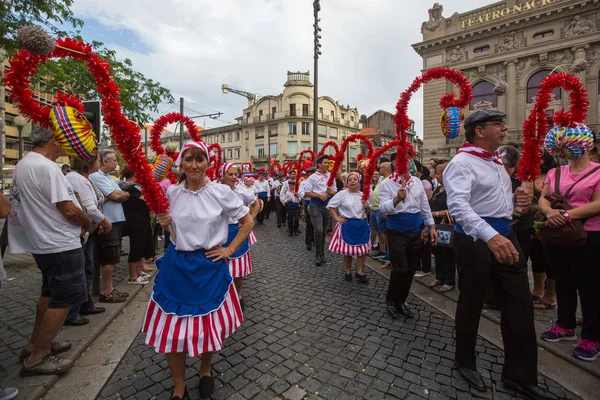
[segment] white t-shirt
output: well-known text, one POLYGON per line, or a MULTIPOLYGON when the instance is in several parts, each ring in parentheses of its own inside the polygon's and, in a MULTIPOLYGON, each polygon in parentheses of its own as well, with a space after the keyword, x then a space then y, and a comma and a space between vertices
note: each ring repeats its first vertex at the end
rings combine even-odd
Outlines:
POLYGON ((327 208, 334 208, 338 210, 339 215, 345 218, 362 219, 366 217, 362 199, 362 192, 353 193, 346 190, 344 190, 337 193, 328 203, 327 208))
POLYGON ((233 192, 229 186, 208 181, 205 186, 195 192, 185 189, 185 181, 180 184, 172 185, 167 191, 167 195, 170 205, 170 213, 172 221, 172 226, 176 235, 176 249, 182 251, 193 251, 203 249, 207 250, 226 242, 228 234, 228 222, 230 218, 238 220, 245 216, 249 211, 238 195, 233 192))
POLYGON ((81 227, 68 221, 56 207, 57 202, 72 201, 80 207, 73 190, 57 165, 39 153, 29 152, 16 166, 11 190, 12 202, 11 212, 7 220, 8 225, 9 253, 49 254, 72 250, 81 247, 80 237, 81 227))

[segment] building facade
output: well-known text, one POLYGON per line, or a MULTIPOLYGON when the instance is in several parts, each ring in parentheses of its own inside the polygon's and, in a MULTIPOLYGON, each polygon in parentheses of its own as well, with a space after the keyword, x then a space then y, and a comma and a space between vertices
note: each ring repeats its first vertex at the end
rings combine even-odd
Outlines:
MULTIPOLYGON (((598 118, 598 102, 600 63, 600 33, 598 27, 600 15, 600 2, 583 0, 505 0, 461 14, 455 13, 448 17, 443 16, 443 7, 436 2, 429 11, 429 19, 422 24, 423 41, 412 46, 422 58, 424 71, 433 67, 445 66, 457 69, 469 79, 473 88, 473 101, 464 111, 465 115, 479 108, 494 108, 507 113, 508 136, 505 142, 520 145, 522 141, 522 124, 529 114, 541 81, 552 71, 568 71, 570 65, 576 60, 585 59, 588 63, 587 71, 576 74, 587 88, 590 104, 586 124, 597 133, 600 126, 598 118), (506 82, 509 88, 504 96, 496 96, 492 90, 497 82, 506 82)), ((464 131, 455 139, 449 140, 441 133, 439 99, 445 93, 459 90, 446 81, 438 80, 427 83, 424 87, 423 115, 424 119, 423 136, 425 161, 433 157, 442 158, 452 157, 464 142, 464 131)), ((548 113, 549 120, 556 111, 569 106, 568 94, 559 89, 554 92, 548 113)))
MULTIPOLYGON (((360 134, 363 134, 371 139, 375 147, 380 147, 395 139, 395 129, 394 114, 383 110, 378 110, 370 116, 362 115, 361 120, 363 127, 360 134)), ((422 147, 423 143, 421 139, 416 136, 415 125, 414 121, 410 120, 411 125, 407 133, 407 139, 412 144, 415 149, 416 154, 415 157, 418 161, 422 161, 422 147)), ((393 148, 391 152, 396 151, 393 148)))
MULTIPOLYGON (((308 72, 289 72, 282 94, 275 96, 264 96, 243 110, 242 116, 236 118, 237 124, 210 129, 200 132, 207 144, 218 143, 223 150, 224 158, 229 162, 239 163, 250 162, 257 168, 268 168, 270 159, 280 163, 297 160, 300 151, 313 148, 313 136, 315 132, 313 125, 313 86, 308 72)), ((349 106, 344 107, 328 96, 319 96, 318 125, 317 129, 319 150, 326 141, 333 140, 340 144, 348 136, 360 131, 361 125, 357 109, 349 106)), ((356 157, 360 149, 359 144, 353 143, 349 147, 344 170, 356 168, 356 157)))

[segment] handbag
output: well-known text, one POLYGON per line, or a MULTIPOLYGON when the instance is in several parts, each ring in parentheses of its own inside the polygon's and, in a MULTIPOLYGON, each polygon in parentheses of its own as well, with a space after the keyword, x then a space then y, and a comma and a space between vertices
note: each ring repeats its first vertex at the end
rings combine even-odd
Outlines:
MULTIPOLYGON (((545 223, 547 220, 545 216, 541 220, 545 224, 540 227, 537 233, 537 237, 543 244, 560 247, 580 247, 584 246, 587 240, 587 233, 584 228, 585 219, 573 220, 562 225, 556 228, 548 227, 545 223)), ((556 168, 556 173, 554 193, 545 196, 546 200, 550 202, 552 209, 567 210, 573 209, 566 199, 569 195, 577 183, 578 183, 600 169, 600 167, 596 167, 574 182, 564 195, 560 195, 560 180, 561 168, 556 168)))
POLYGON ((435 228, 438 233, 438 246, 443 247, 452 247, 455 231, 454 221, 452 217, 446 211, 446 216, 443 218, 441 223, 435 225, 435 228))

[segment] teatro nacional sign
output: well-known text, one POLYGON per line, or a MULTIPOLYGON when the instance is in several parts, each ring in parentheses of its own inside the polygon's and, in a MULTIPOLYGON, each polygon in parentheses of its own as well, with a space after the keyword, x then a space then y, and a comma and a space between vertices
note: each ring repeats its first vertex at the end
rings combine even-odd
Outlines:
POLYGON ((557 2, 558 0, 532 0, 530 1, 526 1, 516 4, 511 7, 507 7, 488 12, 485 12, 478 15, 469 16, 461 21, 462 28, 467 28, 477 24, 493 21, 511 15, 538 8, 557 2))

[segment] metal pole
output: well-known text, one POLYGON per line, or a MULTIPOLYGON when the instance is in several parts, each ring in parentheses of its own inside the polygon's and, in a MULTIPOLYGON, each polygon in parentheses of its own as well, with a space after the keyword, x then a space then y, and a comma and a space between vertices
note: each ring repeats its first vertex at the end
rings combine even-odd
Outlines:
POLYGON ((23 138, 22 136, 23 126, 18 126, 18 158, 20 161, 23 157, 23 138))
POLYGON ((148 131, 147 127, 144 128, 145 132, 145 144, 144 151, 146 155, 147 158, 148 156, 148 131))
POLYGON ((313 150, 316 154, 318 151, 318 113, 319 109, 318 102, 318 59, 320 52, 319 47, 319 40, 320 36, 319 33, 320 29, 318 26, 319 19, 318 18, 318 14, 320 7, 319 0, 315 0, 313 4, 314 12, 314 85, 313 128, 313 150))
MULTIPOLYGON (((179 142, 180 146, 179 148, 182 149, 183 147, 183 123, 181 123, 180 126, 180 138, 179 142)), ((182 97, 180 97, 180 113, 183 117, 184 113, 184 98, 182 97)))

